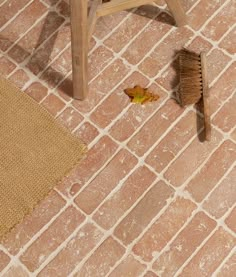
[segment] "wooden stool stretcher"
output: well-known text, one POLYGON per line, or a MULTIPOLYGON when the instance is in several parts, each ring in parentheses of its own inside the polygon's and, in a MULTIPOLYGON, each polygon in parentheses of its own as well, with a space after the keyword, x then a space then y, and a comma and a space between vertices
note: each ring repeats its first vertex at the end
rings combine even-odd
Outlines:
MULTIPOLYGON (((96 22, 99 17, 108 15, 117 12, 128 9, 134 8, 142 5, 151 4, 155 1, 151 0, 112 0, 103 4, 101 0, 94 0, 88 14, 88 0, 70 0, 71 16, 71 32, 72 60, 73 82, 73 92, 74 98, 81 100, 85 98, 88 91, 88 47, 89 41, 92 35, 96 22)), ((186 16, 182 7, 180 4, 179 0, 165 0, 175 19, 177 26, 183 26, 187 24, 186 16)))

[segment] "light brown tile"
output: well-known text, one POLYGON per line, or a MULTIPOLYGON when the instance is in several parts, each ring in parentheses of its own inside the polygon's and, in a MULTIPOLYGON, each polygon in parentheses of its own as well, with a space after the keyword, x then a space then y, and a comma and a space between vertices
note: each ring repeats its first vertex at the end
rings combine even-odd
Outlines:
POLYGON ((110 95, 99 105, 91 115, 90 117, 93 122, 98 126, 102 128, 104 128, 114 120, 115 120, 118 115, 129 105, 130 101, 129 97, 124 93, 124 89, 126 89, 130 87, 134 87, 135 85, 139 85, 143 87, 146 87, 149 81, 143 75, 138 72, 135 72, 130 76, 110 95))
POLYGON ((50 276, 54 276, 54 274, 61 277, 68 276, 71 272, 83 259, 99 242, 103 235, 94 225, 88 223, 77 232, 77 233, 68 243, 57 255, 38 275, 39 277, 50 276))
POLYGON ((86 156, 80 163, 77 167, 75 167, 69 175, 66 182, 60 186, 60 191, 68 197, 70 198, 74 196, 80 189, 80 188, 84 186, 92 176, 98 172, 103 165, 114 155, 118 147, 116 143, 108 137, 104 136, 88 151, 86 156))
POLYGON ((214 124, 225 132, 230 132, 235 127, 236 119, 236 113, 235 109, 236 101, 236 92, 233 97, 227 101, 224 105, 219 111, 213 119, 213 124, 214 124))
POLYGON ((65 107, 65 103, 57 96, 54 94, 50 94, 43 100, 42 105, 45 109, 46 109, 54 116, 55 116, 65 107))
POLYGON ((65 109, 57 118, 58 121, 70 130, 72 131, 73 130, 83 121, 83 117, 78 111, 71 107, 69 107, 65 109))
POLYGON ((183 198, 178 198, 171 203, 165 211, 147 231, 143 236, 137 243, 133 248, 133 252, 137 255, 141 257, 145 261, 151 261, 155 256, 157 254, 165 247, 168 242, 184 224, 191 215, 196 207, 196 205, 192 202, 183 198))
POLYGON ((146 159, 146 162, 154 168, 157 172, 161 172, 176 156, 189 141, 193 136, 197 134, 197 115, 191 111, 185 115, 168 133, 152 151, 146 159))
POLYGON ((38 0, 34 1, 27 7, 9 24, 1 31, 0 48, 4 51, 6 51, 9 47, 13 45, 15 40, 16 40, 28 30, 36 20, 40 18, 46 11, 46 7, 38 0), (30 15, 31 16, 27 16, 25 15, 30 15))
POLYGON ((145 266, 139 262, 131 255, 129 255, 113 270, 109 276, 110 277, 114 277, 121 276, 119 277, 136 276, 140 276, 143 272, 145 270, 145 266))
POLYGON ((81 276, 82 277, 86 276, 88 274, 95 277, 104 276, 109 272, 110 268, 114 266, 120 259, 123 255, 125 251, 123 247, 116 241, 110 237, 104 241, 96 250, 90 257, 75 276, 77 277, 81 276))
POLYGON ((177 28, 171 31, 169 35, 162 41, 160 45, 158 45, 150 55, 139 65, 139 69, 146 75, 150 77, 155 77, 162 68, 167 64, 172 61, 174 57, 177 50, 180 50, 193 35, 193 33, 188 29, 184 27, 180 27, 182 28, 177 28), (175 41, 175 45, 173 48, 172 43, 174 41, 175 41))
POLYGON ((21 277, 28 277, 30 276, 21 266, 17 265, 13 266, 15 265, 11 266, 7 272, 5 274, 4 272, 4 277, 16 277, 14 276, 21 277))
POLYGON ((229 253, 234 246, 236 241, 234 237, 225 231, 221 228, 215 232, 205 244, 185 267, 182 272, 179 276, 207 276, 211 276, 212 274, 217 268, 224 259, 229 253))
POLYGON ((131 150, 139 156, 143 156, 150 148, 163 134, 170 126, 181 114, 184 110, 173 100, 168 100, 163 107, 161 107, 158 111, 140 130, 133 138, 129 141, 128 146, 131 150), (156 130, 152 132, 149 130, 156 130))
POLYGON ((202 212, 197 213, 191 221, 170 245, 169 249, 163 252, 155 262, 152 268, 157 272, 161 272, 161 276, 174 276, 178 270, 184 263, 188 258, 199 246, 208 235, 209 235, 216 225, 216 223, 202 212))
POLYGON ((84 221, 84 216, 74 208, 75 207, 70 206, 54 221, 44 233, 36 240, 30 246, 20 257, 21 262, 23 262, 30 272, 34 272, 48 257, 51 253, 55 251, 60 244, 63 243, 66 238, 71 235, 71 233, 84 221))
POLYGON ((234 27, 224 38, 220 43, 219 46, 224 49, 229 53, 232 55, 235 54, 236 50, 235 46, 236 44, 236 27, 234 27))
POLYGON ((160 96, 160 100, 159 98, 158 101, 141 106, 136 104, 132 104, 127 111, 123 114, 121 118, 118 119, 110 129, 109 131, 112 136, 117 140, 121 142, 122 142, 130 138, 132 135, 143 123, 153 112, 158 110, 163 101, 165 101, 165 100, 167 96, 165 92, 159 87, 154 84, 150 87, 150 91, 160 96))
POLYGON ((181 154, 167 169, 164 175, 166 179, 174 185, 178 187, 182 185, 194 172, 205 160, 215 148, 217 148, 219 144, 222 139, 222 137, 217 131, 213 130, 212 138, 210 142, 200 142, 197 136, 191 143, 181 154), (175 173, 178 172, 178 174, 175 173))
POLYGON ((35 51, 44 41, 48 39, 49 36, 59 28, 64 21, 64 19, 54 12, 49 12, 41 21, 21 38, 16 45, 13 46, 8 53, 8 55, 16 61, 16 62, 21 63, 35 51))
POLYGON ((90 112, 104 97, 104 96, 108 94, 113 90, 115 86, 119 84, 125 76, 126 76, 130 69, 119 59, 117 59, 111 64, 93 81, 89 87, 88 95, 86 99, 82 101, 74 100, 73 103, 74 106, 79 112, 86 113, 90 112))
MULTIPOLYGON (((5 2, 1 7, 1 11, 2 15, 0 21, 0 27, 4 27, 2 26, 9 21, 12 18, 22 9, 31 1, 29 0, 19 0, 17 1, 12 0, 5 2), (12 8, 9 8, 10 7, 12 8)), ((3 2, 2 0, 0 3, 0 5, 2 1, 3 2)))
POLYGON ((35 100, 38 102, 39 102, 46 96, 48 92, 48 88, 45 87, 45 86, 38 82, 35 82, 33 83, 24 91, 29 95, 35 100))
POLYGON ((186 189, 193 197, 197 202, 201 202, 208 193, 215 187, 219 180, 223 177, 227 170, 233 163, 236 159, 236 144, 228 140, 223 143, 213 154, 207 162, 203 167, 188 184, 186 189))
POLYGON ((217 41, 224 35, 227 30, 231 27, 232 23, 235 19, 235 2, 236 1, 232 0, 230 2, 225 5, 223 9, 220 10, 206 26, 203 31, 203 34, 207 37, 211 38, 212 40, 217 41))
POLYGON ((219 277, 229 277, 233 276, 236 271, 236 254, 233 254, 223 266, 220 270, 218 274, 219 277))
POLYGON ((10 261, 10 257, 2 251, 0 251, 0 272, 8 265, 10 261))
POLYGON ((122 56, 130 63, 134 65, 135 64, 139 63, 144 57, 161 38, 171 29, 171 25, 175 24, 172 18, 172 17, 167 14, 163 12, 153 21, 152 20, 151 24, 146 27, 143 31, 131 44, 126 50, 122 56))
POLYGON ((118 220, 137 200, 148 188, 152 184, 156 177, 150 170, 145 167, 140 167, 134 171, 124 183, 119 190, 115 192, 112 196, 108 198, 105 202, 98 210, 94 215, 93 218, 97 223, 105 229, 111 228, 118 220))
POLYGON ((8 57, 3 56, 1 57, 0 58, 0 75, 3 77, 7 77, 7 75, 9 75, 16 67, 16 65, 7 58, 8 57))
POLYGON ((208 212, 217 218, 221 217, 226 213, 229 208, 233 206, 236 201, 236 182, 235 184, 236 176, 236 167, 234 167, 230 172, 220 183, 213 191, 209 197, 204 201, 203 206, 208 212))
POLYGON ((120 223, 116 228, 114 232, 115 236, 116 236, 126 245, 130 244, 145 228, 150 221, 156 216, 167 203, 167 200, 173 196, 173 190, 162 181, 160 181, 150 190, 146 194, 131 211, 120 223))
MULTIPOLYGON (((92 182, 79 194, 75 200, 75 202, 82 210, 88 214, 92 213, 99 205, 109 194, 112 190, 118 186, 120 182, 133 168, 137 162, 136 158, 126 150, 121 150, 112 160, 92 182)), ((114 210, 111 209, 113 214, 114 210)), ((112 213, 112 218, 114 216, 112 213)))
POLYGON ((220 1, 216 0, 214 0, 210 2, 206 0, 200 0, 199 2, 192 10, 189 14, 188 16, 189 20, 189 25, 196 30, 200 29, 205 22, 211 17, 221 5, 222 4, 220 1))
POLYGON ((73 133, 77 136, 84 142, 88 145, 90 143, 98 136, 99 132, 99 130, 94 126, 90 123, 86 121, 73 133))
POLYGON ((53 190, 34 210, 30 215, 26 217, 22 223, 17 225, 7 236, 3 243, 4 247, 13 255, 16 255, 26 243, 30 241, 35 234, 39 231, 62 209, 66 202, 53 190))
POLYGON ((29 77, 26 72, 22 69, 19 69, 10 76, 9 80, 11 80, 15 85, 16 86, 21 89, 23 88, 25 84, 29 81, 29 77))
POLYGON ((225 221, 229 228, 232 229, 236 234, 236 208, 234 208, 231 212, 230 214, 225 221))

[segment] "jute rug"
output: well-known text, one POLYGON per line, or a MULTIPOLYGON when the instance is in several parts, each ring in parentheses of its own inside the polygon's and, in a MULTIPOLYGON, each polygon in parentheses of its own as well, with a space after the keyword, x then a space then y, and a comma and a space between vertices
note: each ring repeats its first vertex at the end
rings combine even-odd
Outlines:
POLYGON ((8 81, 0 78, 0 239, 18 223, 22 221, 25 215, 31 212, 38 202, 43 199, 58 182, 64 176, 80 161, 85 151, 85 145, 56 122, 48 112, 38 105, 35 101, 15 87, 8 81))

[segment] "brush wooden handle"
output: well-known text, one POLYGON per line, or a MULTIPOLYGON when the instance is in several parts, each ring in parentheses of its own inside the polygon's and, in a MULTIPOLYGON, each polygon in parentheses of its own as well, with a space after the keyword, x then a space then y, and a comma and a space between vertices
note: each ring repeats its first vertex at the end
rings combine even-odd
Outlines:
POLYGON ((201 67, 202 71, 203 89, 203 98, 204 116, 205 134, 205 139, 208 141, 210 141, 211 137, 211 125, 210 114, 209 95, 208 82, 207 69, 206 58, 206 54, 207 53, 203 52, 201 54, 201 67))

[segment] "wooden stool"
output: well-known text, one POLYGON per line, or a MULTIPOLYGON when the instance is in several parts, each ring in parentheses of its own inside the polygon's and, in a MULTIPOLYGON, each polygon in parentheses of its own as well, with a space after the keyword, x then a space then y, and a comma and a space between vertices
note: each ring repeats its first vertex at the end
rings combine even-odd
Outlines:
MULTIPOLYGON (((88 91, 88 44, 93 32, 97 19, 102 16, 108 15, 113 13, 147 4, 150 4, 154 2, 154 0, 112 0, 106 3, 102 3, 102 0, 93 0, 92 5, 88 14, 88 0, 70 0, 71 14, 71 29, 72 39, 71 43, 72 49, 72 60, 73 82, 73 92, 74 98, 81 100, 85 98, 88 91)), ((186 16, 180 4, 179 0, 165 0, 175 19, 177 26, 182 26, 186 24, 186 16)))

